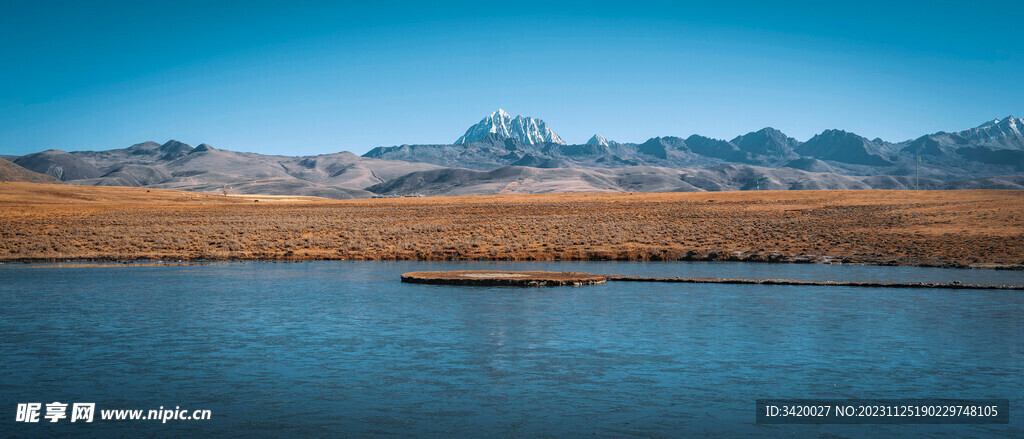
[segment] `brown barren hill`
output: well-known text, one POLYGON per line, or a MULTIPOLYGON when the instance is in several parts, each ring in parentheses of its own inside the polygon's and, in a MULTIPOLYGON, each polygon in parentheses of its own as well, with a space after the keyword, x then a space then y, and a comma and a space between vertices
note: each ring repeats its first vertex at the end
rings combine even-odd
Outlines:
POLYGON ((7 182, 24 182, 60 184, 60 180, 45 174, 38 173, 22 167, 9 161, 4 159, 0 159, 0 181, 7 182))
POLYGON ((299 197, 227 196, 154 189, 8 183, 0 184, 0 261, 170 259, 335 260, 715 260, 781 262, 836 262, 893 265, 1024 268, 1024 191, 782 191, 509 195, 340 200, 299 197))

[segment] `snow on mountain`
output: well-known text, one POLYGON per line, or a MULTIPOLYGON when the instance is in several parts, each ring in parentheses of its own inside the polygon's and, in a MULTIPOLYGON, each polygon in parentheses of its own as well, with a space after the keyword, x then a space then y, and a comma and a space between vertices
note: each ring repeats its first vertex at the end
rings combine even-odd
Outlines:
POLYGON ((479 141, 492 134, 500 138, 510 138, 525 144, 549 143, 566 144, 563 140, 547 126, 543 120, 517 115, 514 119, 502 109, 498 110, 484 118, 478 123, 470 127, 454 144, 462 144, 479 141))
POLYGON ((1024 120, 1013 116, 1008 116, 1002 119, 995 119, 987 122, 977 127, 961 131, 955 134, 970 142, 1000 148, 1024 150, 1024 120))
POLYGON ((594 134, 585 144, 591 145, 595 145, 608 146, 609 144, 608 140, 603 136, 599 134, 594 134))

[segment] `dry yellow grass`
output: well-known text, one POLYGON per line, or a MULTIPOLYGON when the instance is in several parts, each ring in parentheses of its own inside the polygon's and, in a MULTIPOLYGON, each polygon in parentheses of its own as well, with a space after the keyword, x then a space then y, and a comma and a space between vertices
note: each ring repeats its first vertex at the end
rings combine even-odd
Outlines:
POLYGON ((1024 268, 1024 193, 1013 191, 809 191, 686 193, 508 195, 355 200, 331 200, 303 197, 225 196, 152 189, 10 183, 0 183, 0 260, 243 259, 418 259, 569 260, 596 259, 639 260, 734 260, 796 262, 824 261, 881 264, 1000 267, 1024 268))

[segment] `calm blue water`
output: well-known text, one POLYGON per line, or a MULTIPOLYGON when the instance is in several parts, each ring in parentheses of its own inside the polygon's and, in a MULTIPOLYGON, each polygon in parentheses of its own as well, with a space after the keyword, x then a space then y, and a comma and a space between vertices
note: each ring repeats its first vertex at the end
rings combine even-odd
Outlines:
POLYGON ((879 267, 713 263, 528 263, 320 262, 291 264, 253 263, 157 267, 108 267, 0 266, 0 436, 309 436, 564 437, 593 436, 687 437, 696 435, 774 437, 831 436, 1024 437, 1024 296, 1020 292, 635 283, 618 282, 586 287, 534 288, 455 287, 401 284, 398 276, 405 271, 463 269, 534 269, 660 276, 778 277, 808 279, 1024 283, 1023 272, 879 267), (755 425, 754 400, 760 398, 905 398, 1009 398, 1012 424, 981 426, 953 425, 755 425), (155 409, 161 406, 212 410, 212 421, 96 421, 91 424, 14 424, 17 402, 95 402, 98 409, 155 409))

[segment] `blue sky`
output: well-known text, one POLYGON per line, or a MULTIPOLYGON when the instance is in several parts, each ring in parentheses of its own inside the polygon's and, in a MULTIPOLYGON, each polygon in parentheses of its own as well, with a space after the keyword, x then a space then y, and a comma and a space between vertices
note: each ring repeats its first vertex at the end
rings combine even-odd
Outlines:
POLYGON ((240 151, 295 155, 352 151, 360 154, 374 147, 410 143, 451 143, 471 125, 500 106, 510 113, 542 118, 568 143, 582 143, 596 132, 616 141, 641 142, 652 136, 701 134, 726 139, 771 125, 802 141, 830 127, 895 141, 941 130, 952 131, 975 126, 990 118, 1024 114, 1024 42, 1021 31, 1024 8, 1019 2, 706 2, 372 2, 95 2, 6 2, 0 8, 0 154, 19 155, 51 148, 70 150, 123 148, 138 142, 176 140, 240 151))

